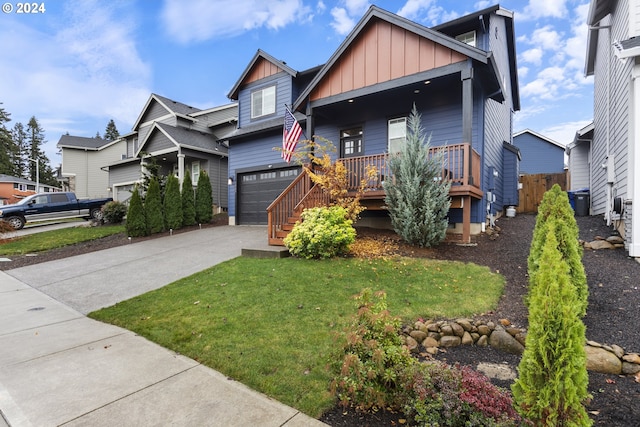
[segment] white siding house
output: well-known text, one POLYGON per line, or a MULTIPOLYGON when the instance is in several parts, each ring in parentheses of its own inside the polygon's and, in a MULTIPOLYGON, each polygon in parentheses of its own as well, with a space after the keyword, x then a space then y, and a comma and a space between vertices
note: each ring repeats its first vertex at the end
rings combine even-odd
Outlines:
POLYGON ((594 123, 593 138, 590 148, 591 214, 603 215, 608 224, 613 224, 625 239, 625 245, 631 257, 640 257, 640 124, 640 44, 640 19, 640 0, 591 0, 588 18, 589 31, 585 75, 594 75, 594 123))

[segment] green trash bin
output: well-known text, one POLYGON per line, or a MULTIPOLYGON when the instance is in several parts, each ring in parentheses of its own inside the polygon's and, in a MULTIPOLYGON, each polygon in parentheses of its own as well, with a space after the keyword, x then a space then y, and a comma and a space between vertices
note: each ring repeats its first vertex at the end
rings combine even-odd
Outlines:
POLYGON ((590 198, 589 192, 577 192, 574 194, 575 212, 575 216, 589 216, 590 198))

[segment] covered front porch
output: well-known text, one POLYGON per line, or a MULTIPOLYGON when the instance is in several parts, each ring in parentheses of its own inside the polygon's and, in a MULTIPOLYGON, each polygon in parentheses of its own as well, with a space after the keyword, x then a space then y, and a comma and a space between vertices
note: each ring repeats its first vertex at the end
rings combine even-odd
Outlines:
MULTIPOLYGON (((451 181, 450 195, 452 208, 462 209, 462 242, 469 243, 471 239, 471 199, 482 199, 483 195, 480 184, 480 155, 467 143, 431 147, 431 152, 440 154, 443 160, 441 171, 442 178, 451 181)), ((326 193, 312 182, 310 176, 303 172, 293 181, 267 209, 268 219, 268 239, 270 245, 283 245, 283 239, 291 230, 305 208, 330 205, 331 201, 326 193)), ((348 190, 354 193, 360 185, 368 167, 373 166, 378 172, 376 179, 366 179, 365 191, 360 202, 370 210, 384 210, 385 193, 383 187, 383 181, 393 177, 387 163, 388 154, 371 155, 338 159, 345 164, 348 173, 348 190)))

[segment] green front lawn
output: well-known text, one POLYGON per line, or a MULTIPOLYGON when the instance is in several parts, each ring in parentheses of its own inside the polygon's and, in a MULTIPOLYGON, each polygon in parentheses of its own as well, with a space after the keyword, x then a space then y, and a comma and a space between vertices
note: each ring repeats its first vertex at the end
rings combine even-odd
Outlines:
POLYGON ((367 287, 387 292, 390 312, 408 321, 424 318, 472 316, 495 308, 504 287, 504 278, 484 267, 456 262, 403 258, 366 260, 354 258, 319 261, 292 258, 278 259, 256 259, 239 257, 154 291, 90 314, 93 318, 129 329, 165 347, 194 359, 313 417, 317 417, 336 403, 327 388, 332 375, 326 369, 330 356, 336 349, 335 336, 357 311, 352 297, 367 287))
POLYGON ((124 225, 109 225, 111 226, 89 227, 82 226, 55 230, 32 234, 0 241, 0 256, 22 255, 22 254, 39 252, 70 245, 77 243, 93 240, 119 233, 123 233, 125 229, 124 225))

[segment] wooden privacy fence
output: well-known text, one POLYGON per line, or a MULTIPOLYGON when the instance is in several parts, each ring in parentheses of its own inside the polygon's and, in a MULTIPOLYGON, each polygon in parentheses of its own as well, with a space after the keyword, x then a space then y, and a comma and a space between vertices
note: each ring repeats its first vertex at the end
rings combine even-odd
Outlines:
POLYGON ((558 184, 565 192, 567 188, 567 174, 563 172, 554 174, 543 174, 521 175, 520 178, 521 187, 519 191, 519 204, 515 211, 519 213, 537 213, 538 207, 542 200, 544 193, 551 188, 554 184, 558 184))

